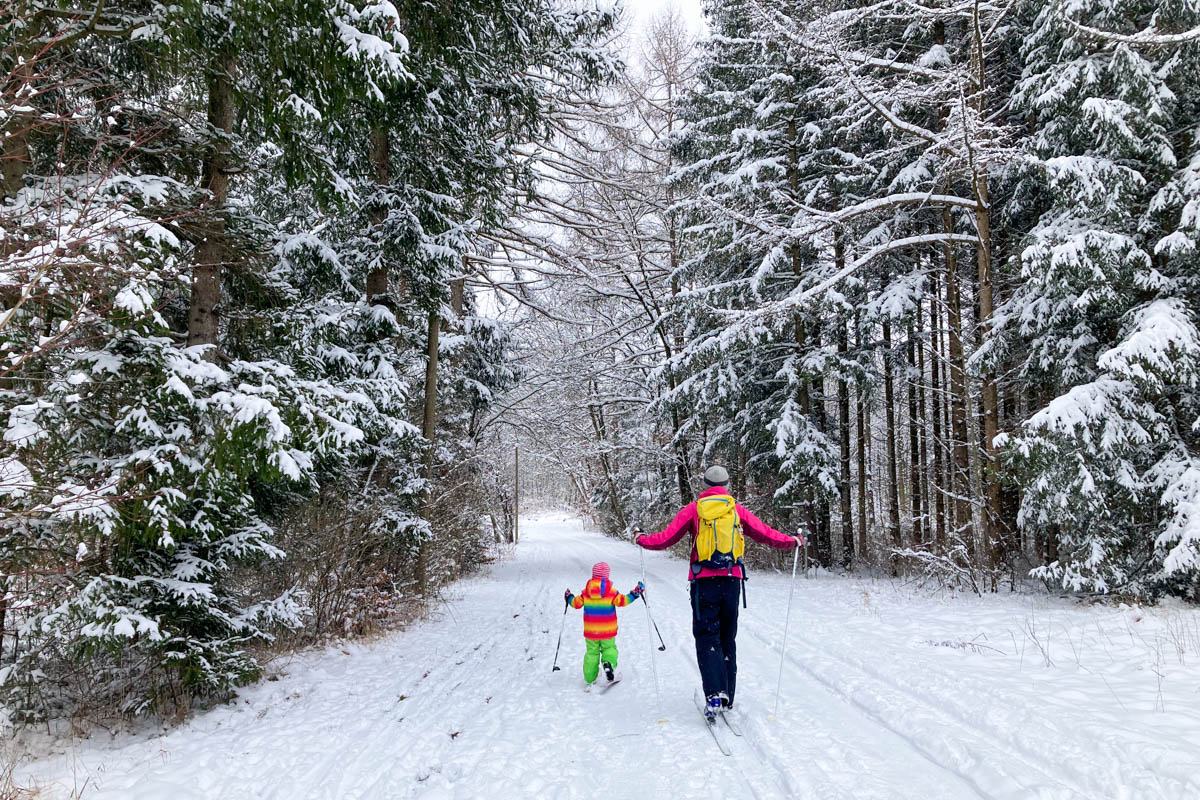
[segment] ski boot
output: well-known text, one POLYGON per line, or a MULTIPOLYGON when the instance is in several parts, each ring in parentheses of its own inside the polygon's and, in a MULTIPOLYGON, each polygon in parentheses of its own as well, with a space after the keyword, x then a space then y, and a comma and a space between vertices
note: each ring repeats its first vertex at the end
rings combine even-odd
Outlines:
POLYGON ((606 661, 602 663, 603 670, 606 678, 609 683, 612 683, 615 679, 613 667, 609 662, 606 661))
POLYGON ((704 717, 710 724, 715 723, 717 716, 722 711, 722 697, 723 693, 719 693, 708 697, 706 703, 704 710, 704 717))

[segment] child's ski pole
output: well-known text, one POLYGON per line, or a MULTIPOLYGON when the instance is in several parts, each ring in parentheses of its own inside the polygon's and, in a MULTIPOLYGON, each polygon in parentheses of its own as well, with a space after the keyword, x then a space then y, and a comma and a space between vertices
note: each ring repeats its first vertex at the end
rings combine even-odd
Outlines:
MULTIPOLYGON (((798 544, 794 554, 791 586, 789 596, 785 621, 784 637, 781 647, 781 657, 777 685, 777 690, 775 699, 774 714, 777 715, 782 683, 782 678, 790 621, 790 615, 795 586, 796 572, 801 548, 798 544)), ((807 571, 807 549, 806 551, 806 573, 807 571)), ((800 539, 804 539, 802 533, 800 539)))
POLYGON ((565 620, 569 607, 569 603, 564 600, 564 610, 562 622, 554 659, 554 663, 552 667, 552 672, 561 670, 557 665, 557 660, 561 646, 562 637, 565 626, 565 620))

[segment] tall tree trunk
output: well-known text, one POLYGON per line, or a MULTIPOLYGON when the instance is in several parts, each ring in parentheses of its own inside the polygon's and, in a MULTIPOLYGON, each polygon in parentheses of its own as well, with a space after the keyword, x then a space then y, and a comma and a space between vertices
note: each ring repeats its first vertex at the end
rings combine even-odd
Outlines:
POLYGON ((623 531, 627 526, 627 521, 620 504, 620 500, 611 460, 605 450, 608 440, 607 423, 602 406, 599 402, 598 395, 598 383, 593 380, 591 386, 593 401, 588 407, 589 415, 597 441, 602 448, 599 457, 609 493, 611 512, 623 531))
MULTIPOLYGON (((899 474, 898 469, 896 416, 893 380, 891 320, 885 313, 882 324, 883 336, 884 399, 888 446, 888 474, 887 479, 889 491, 885 493, 885 500, 888 504, 888 512, 889 540, 894 548, 899 548, 903 545, 900 524, 900 499, 898 489, 899 474)), ((899 573, 894 555, 890 560, 893 575, 899 573)), ((888 280, 885 272, 881 288, 886 288, 888 280)))
MULTIPOLYGON (((451 281, 450 286, 450 301, 452 309, 456 319, 461 323, 463 318, 465 307, 465 278, 458 278, 451 281)), ((467 261, 464 256, 464 268, 467 261)))
POLYGON ((881 491, 877 490, 881 483, 876 477, 881 466, 881 460, 877 451, 877 443, 874 436, 874 412, 871 395, 867 394, 864 406, 865 424, 865 434, 864 438, 867 488, 867 523, 863 528, 868 531, 881 531, 886 533, 886 524, 884 514, 888 489, 884 485, 881 491))
POLYGON ((942 428, 944 435, 942 453, 944 462, 943 483, 947 490, 946 501, 946 523, 947 541, 956 531, 956 522, 957 506, 954 491, 956 484, 956 466, 953 442, 953 388, 951 380, 950 333, 949 310, 943 295, 939 300, 939 311, 942 317, 939 326, 944 335, 941 343, 942 375, 943 392, 942 399, 943 413, 942 428))
MULTIPOLYGON (((1000 534, 1000 522, 1003 515, 996 466, 995 439, 999 432, 999 407, 997 386, 994 372, 989 366, 982 375, 981 396, 983 411, 984 464, 981 474, 984 482, 985 512, 982 516, 985 540, 988 544, 990 561, 993 568, 1007 561, 1007 543, 1000 534)), ((972 165, 975 199, 975 220, 979 241, 976 248, 977 256, 979 324, 977 328, 978 342, 981 347, 989 338, 993 318, 992 244, 987 164, 973 152, 972 165)), ((973 44, 974 102, 977 113, 983 116, 986 111, 984 49, 979 4, 976 0, 973 9, 972 24, 973 44)))
MULTIPOLYGON (((844 569, 849 570, 853 568, 854 535, 850 478, 850 454, 849 384, 845 376, 845 363, 848 358, 848 341, 847 320, 839 318, 836 322, 839 359, 842 363, 837 381, 838 405, 838 429, 840 449, 839 512, 841 519, 841 561, 844 569)), ((834 254, 835 270, 840 271, 845 263, 845 244, 842 232, 836 231, 834 238, 834 254)))
MULTIPOLYGON (((942 526, 940 538, 943 545, 953 545, 955 537, 966 538, 970 547, 970 536, 964 532, 964 526, 969 526, 969 515, 965 516, 967 485, 963 480, 968 452, 954 443, 960 427, 954 423, 958 403, 965 403, 965 393, 958 390, 960 385, 965 388, 965 373, 962 368, 961 345, 961 318, 958 312, 957 256, 952 243, 946 242, 943 247, 946 281, 945 324, 938 304, 930 307, 937 317, 938 351, 936 360, 940 362, 941 384, 938 403, 943 415, 939 417, 938 424, 945 436, 936 442, 935 455, 944 462, 944 471, 938 473, 941 486, 940 499, 943 505, 942 526), (959 358, 954 360, 952 339, 958 343, 959 358), (950 299, 953 295, 954 323, 952 332, 950 299), (943 329, 947 331, 944 344, 942 334, 943 329)), ((946 46, 945 20, 938 18, 933 24, 933 40, 937 45, 946 46)), ((952 233, 954 227, 952 210, 948 207, 942 207, 942 228, 947 233, 952 233)), ((962 429, 965 433, 965 405, 961 411, 962 429)), ((940 111, 943 121, 949 114, 949 108, 944 108, 940 111)))
POLYGON ((732 476, 733 492, 735 497, 739 498, 744 497, 746 490, 746 477, 745 473, 746 455, 746 450, 742 443, 742 438, 738 436, 735 450, 734 469, 732 476))
MULTIPOLYGON (((432 524, 432 498, 435 460, 437 413, 437 390, 439 351, 440 316, 438 311, 429 311, 427 334, 427 364, 424 389, 424 407, 422 432, 427 444, 424 466, 424 475, 427 485, 424 513, 425 520, 432 524)), ((418 548, 416 563, 416 576, 420 593, 424 596, 428 593, 429 587, 427 564, 427 549, 422 543, 418 548)))
MULTIPOLYGON (((968 445, 969 439, 967 420, 967 382, 962 337, 961 305, 957 267, 957 257, 952 243, 947 242, 944 247, 946 266, 946 300, 948 323, 949 351, 950 395, 954 469, 951 487, 954 507, 954 533, 964 541, 969 559, 974 563, 976 559, 975 538, 970 501, 971 485, 968 445)), ((953 232, 953 219, 949 206, 943 208, 943 224, 947 232, 953 232)))
POLYGON ((940 363, 942 355, 941 315, 937 306, 940 293, 940 288, 936 270, 932 274, 932 288, 930 296, 931 342, 930 356, 932 436, 933 463, 932 468, 932 491, 934 507, 934 549, 941 549, 945 541, 945 519, 946 515, 945 500, 946 483, 944 479, 942 454, 944 449, 943 426, 943 410, 945 389, 940 378, 940 363))
POLYGON ((926 372, 926 340, 922 332, 925 330, 922 300, 918 300, 916 315, 916 328, 919 337, 917 342, 918 406, 919 410, 917 430, 918 435, 919 472, 922 487, 921 498, 924 525, 922 531, 922 542, 927 543, 934 523, 930 520, 932 505, 932 499, 930 489, 928 447, 928 406, 926 372))
MULTIPOLYGON (((1001 500, 1003 515, 999 522, 1001 534, 1013 549, 1013 555, 1019 555, 1026 549, 1022 547, 1017 519, 1019 511, 1020 495, 1017 487, 1010 483, 1001 487, 1001 500)), ((1018 414, 1018 397, 1016 391, 1010 386, 1006 392, 1003 403, 1004 417, 1002 421, 1002 430, 1011 430, 1018 414)))
MULTIPOLYGON (((865 389, 864 382, 859 382, 856 386, 855 396, 856 400, 856 439, 857 461, 857 498, 859 549, 859 560, 868 561, 870 554, 867 515, 868 462, 866 449, 867 423, 867 409, 864 397, 865 389)), ((860 326, 855 322, 855 340, 856 348, 860 353, 862 349, 862 336, 860 326)))
MULTIPOLYGON (((814 482, 812 493, 812 499, 816 528, 817 557, 822 566, 829 567, 833 565, 832 527, 833 499, 818 490, 814 482)), ((826 434, 830 427, 825 403, 824 376, 819 376, 816 381, 815 397, 811 398, 811 421, 819 433, 826 434)), ((815 335, 812 345, 812 350, 818 350, 822 347, 821 332, 819 327, 814 331, 815 335)))
MULTIPOLYGON (((390 185, 390 140, 387 129, 380 126, 375 126, 370 129, 368 144, 368 159, 376 188, 382 189, 390 185)), ((389 269, 387 259, 380 254, 375 260, 367 275, 365 297, 368 304, 392 305, 389 289, 389 269)), ((388 210, 387 204, 377 201, 368 210, 367 216, 372 227, 378 229, 387 218, 388 210)))
POLYGON ((519 445, 514 445, 514 480, 513 484, 514 488, 513 495, 514 499, 513 506, 513 543, 519 542, 520 491, 519 445))
POLYGON ((6 574, 0 573, 0 659, 2 659, 5 636, 5 631, 6 617, 8 606, 9 580, 6 574))
MULTIPOLYGON (((808 536, 815 538, 819 535, 818 520, 815 505, 815 492, 809 487, 804 490, 802 517, 808 536)), ((797 402, 807 423, 811 425, 811 399, 807 380, 802 378, 799 382, 796 390, 797 402)), ((806 328, 802 318, 798 313, 794 318, 796 346, 796 350, 798 354, 805 352, 807 346, 806 339, 806 328)), ((794 258, 793 263, 797 275, 799 275, 799 265, 798 251, 793 249, 794 258)))
MULTIPOLYGON (((841 527, 842 565, 847 571, 853 568, 854 532, 851 502, 851 460, 849 383, 846 378, 843 369, 838 379, 838 402, 841 473, 839 482, 841 527)), ((843 363, 848 355, 848 338, 846 328, 846 322, 843 320, 838 322, 838 349, 843 363)))
MULTIPOLYGON (((0 129, 0 200, 12 198, 23 188, 25 177, 31 165, 30 139, 37 120, 32 110, 21 110, 10 117, 0 129)), ((5 94, 14 97, 21 96, 23 88, 33 84, 36 58, 29 54, 13 66, 8 77, 8 85, 4 87, 5 94)))
MULTIPOLYGON (((692 492, 689 477, 688 460, 686 444, 681 437, 682 424, 678 408, 672 402, 671 413, 676 480, 681 505, 685 506, 691 502, 692 492)), ((668 211, 669 251, 669 261, 671 273, 671 293, 673 299, 679 294, 680 286, 677 274, 679 263, 679 246, 673 213, 668 211)), ((673 350, 667 352, 668 360, 675 353, 681 352, 683 346, 682 333, 678 324, 673 324, 671 335, 673 350)), ((672 390, 678 389, 678 379, 673 366, 668 371, 669 384, 672 390)), ((673 205, 673 192, 668 188, 668 201, 673 205)))
MULTIPOLYGON (((819 513, 816 506, 816 491, 810 486, 804 490, 802 518, 807 531, 816 546, 819 560, 821 559, 821 537, 819 513)), ((799 203, 799 143, 795 118, 787 123, 789 147, 788 180, 792 198, 799 203)), ((798 309, 793 316, 795 347, 798 359, 802 359, 808 348, 806 323, 798 309)), ((812 424, 812 404, 809 383, 805 377, 798 381, 796 400, 807 423, 812 424)), ((798 244, 792 244, 789 249, 792 271, 798 286, 803 276, 802 255, 798 244)))
MULTIPOLYGON (((679 436, 682 426, 677 408, 672 408, 671 415, 673 431, 675 458, 675 474, 680 500, 680 505, 685 506, 691 502, 692 497, 689 476, 686 446, 679 436)), ((675 384, 675 378, 672 370, 671 383, 675 384)))
POLYGON ((923 379, 923 374, 917 368, 915 331, 911 323, 908 327, 907 360, 909 378, 906 382, 908 401, 909 432, 910 504, 912 519, 912 541, 916 546, 924 542, 924 525, 922 503, 922 465, 920 457, 919 427, 922 419, 918 413, 918 385, 923 379))
MULTIPOLYGON (((208 124, 215 133, 212 152, 204 160, 202 172, 203 187, 209 194, 207 219, 201 230, 201 240, 195 248, 192 290, 190 305, 187 342, 188 346, 218 344, 223 267, 230 251, 226 235, 225 209, 228 202, 232 139, 236 108, 232 80, 236 69, 236 55, 231 51, 221 51, 209 66, 207 78, 208 90, 208 124)), ((208 350, 206 357, 215 361, 217 352, 215 345, 208 350)))

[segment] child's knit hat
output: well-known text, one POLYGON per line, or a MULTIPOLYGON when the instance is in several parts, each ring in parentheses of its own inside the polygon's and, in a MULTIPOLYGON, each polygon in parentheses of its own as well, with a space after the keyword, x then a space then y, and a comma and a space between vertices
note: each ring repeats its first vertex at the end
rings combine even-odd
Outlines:
POLYGON ((605 562, 599 562, 593 565, 592 576, 594 578, 609 579, 610 575, 610 566, 605 562))

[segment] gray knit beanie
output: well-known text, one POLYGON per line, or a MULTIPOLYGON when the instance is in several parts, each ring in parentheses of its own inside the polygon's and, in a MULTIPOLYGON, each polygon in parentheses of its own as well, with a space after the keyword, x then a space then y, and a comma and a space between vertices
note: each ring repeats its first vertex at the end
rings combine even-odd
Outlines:
POLYGON ((711 487, 716 486, 723 486, 727 485, 730 479, 729 473, 724 467, 717 465, 712 465, 703 473, 703 479, 706 484, 711 487))

